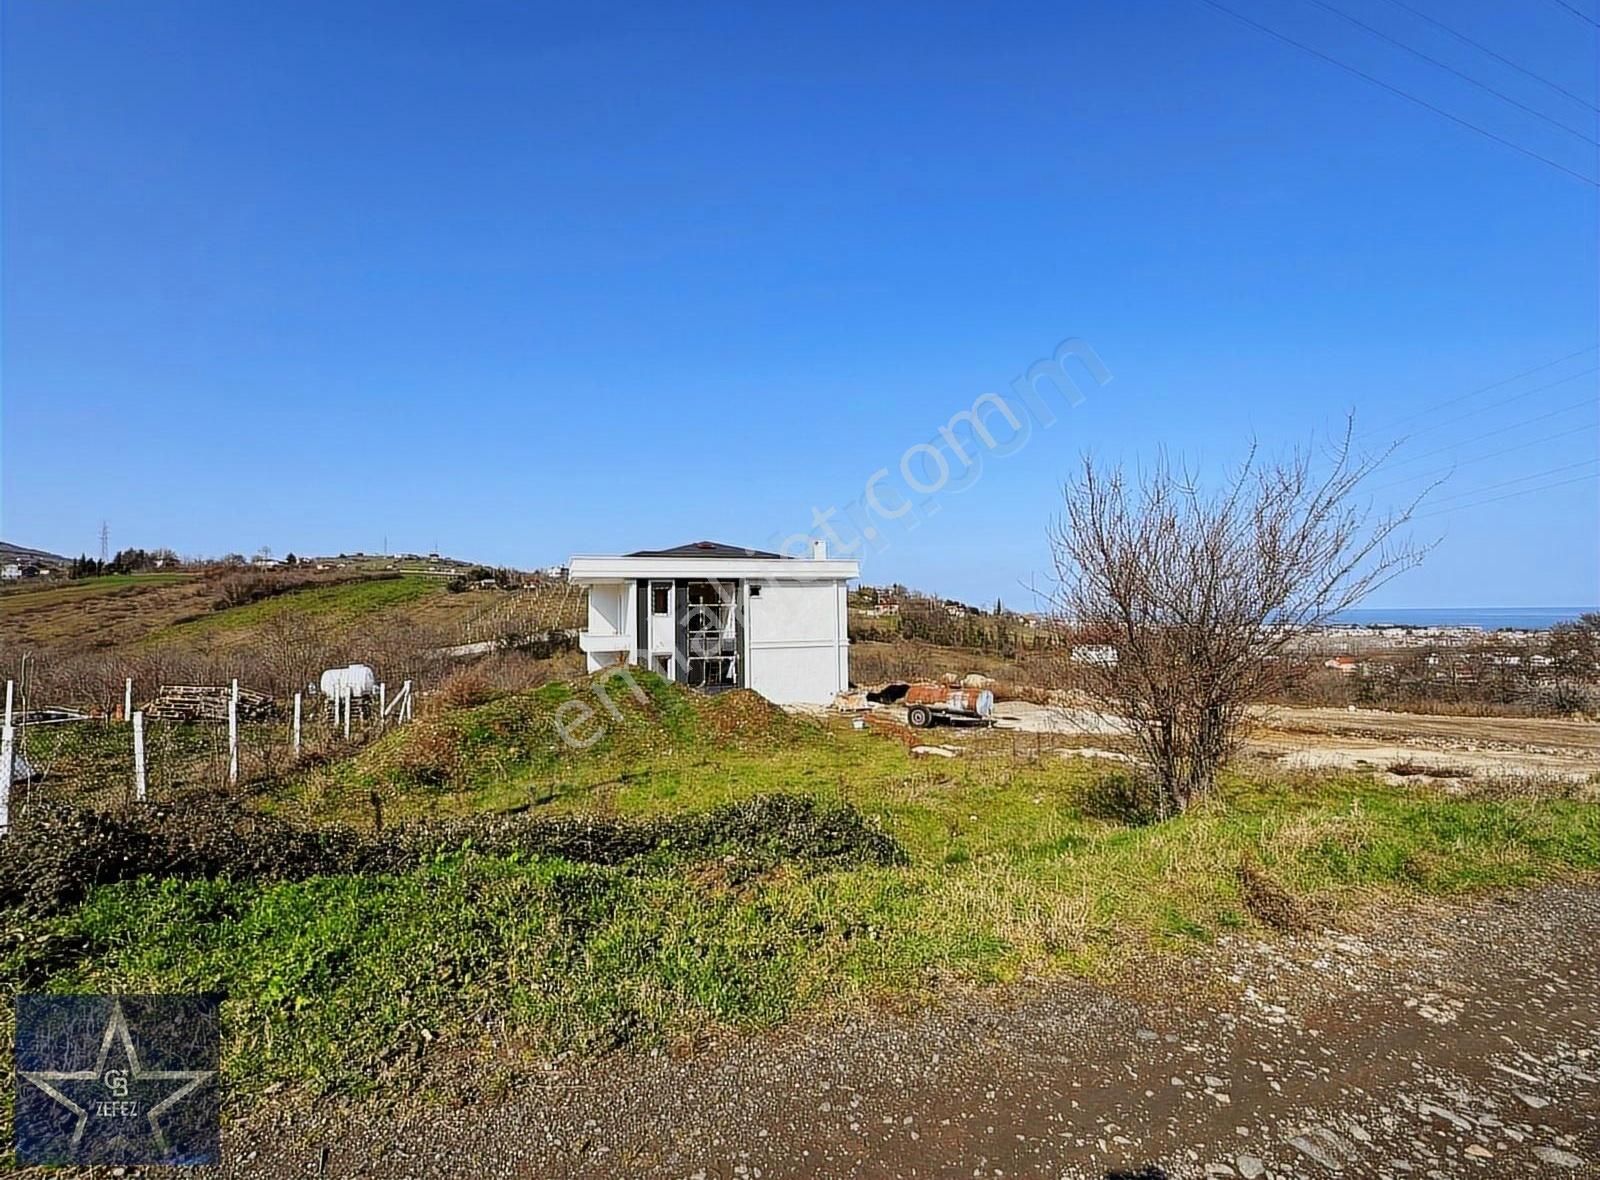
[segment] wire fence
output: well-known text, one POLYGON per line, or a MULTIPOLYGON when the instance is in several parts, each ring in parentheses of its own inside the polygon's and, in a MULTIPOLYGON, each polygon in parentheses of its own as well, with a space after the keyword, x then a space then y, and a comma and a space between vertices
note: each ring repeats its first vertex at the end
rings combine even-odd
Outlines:
MULTIPOLYGON (((96 717, 61 706, 9 711, 0 758, 0 830, 37 804, 58 802, 107 809, 143 801, 156 802, 194 789, 266 789, 303 765, 335 757, 410 719, 413 708, 409 681, 400 690, 383 696, 297 696, 287 703, 275 702, 249 719, 234 717, 187 719, 152 716, 139 708, 96 717)), ((207 686, 226 700, 232 686, 207 686)))

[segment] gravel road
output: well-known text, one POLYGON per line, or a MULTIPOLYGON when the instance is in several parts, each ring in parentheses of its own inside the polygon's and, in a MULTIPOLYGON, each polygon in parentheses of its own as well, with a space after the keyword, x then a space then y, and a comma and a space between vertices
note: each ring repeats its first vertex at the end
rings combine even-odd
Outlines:
POLYGON ((1113 991, 1063 981, 1029 983, 1003 995, 964 996, 907 1012, 857 1011, 769 1037, 728 1039, 687 1055, 627 1055, 535 1074, 496 1097, 449 1105, 417 1097, 381 1104, 275 1107, 228 1131, 225 1174, 246 1177, 775 1177, 1313 1177, 1600 1176, 1600 881, 1370 915, 1342 930, 1294 940, 1230 939, 1197 961, 1152 966, 1136 984, 1113 991))

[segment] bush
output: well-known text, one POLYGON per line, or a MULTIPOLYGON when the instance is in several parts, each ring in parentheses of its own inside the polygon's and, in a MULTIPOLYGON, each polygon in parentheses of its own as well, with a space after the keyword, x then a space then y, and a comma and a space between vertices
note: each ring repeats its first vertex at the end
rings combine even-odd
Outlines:
POLYGON ((1600 697, 1592 687, 1577 682, 1564 680, 1532 689, 1526 694, 1525 702, 1539 713, 1558 716, 1574 714, 1593 714, 1600 705, 1600 697))
POLYGON ((484 704, 498 695, 487 674, 480 668, 472 667, 453 672, 444 679, 434 697, 438 704, 447 709, 469 708, 484 704))
POLYGON ((621 865, 647 856, 688 859, 730 855, 766 866, 788 861, 831 867, 904 864, 908 858, 894 840, 849 804, 824 805, 808 797, 774 793, 695 814, 638 820, 583 817, 486 816, 425 822, 368 835, 345 828, 307 829, 243 810, 234 800, 199 794, 170 805, 103 813, 62 804, 30 806, 0 846, 0 907, 45 914, 71 907, 96 887, 146 876, 290 881, 325 875, 401 872, 442 856, 470 851, 490 855, 555 857, 578 863, 621 865))
POLYGON ((1080 800, 1080 806, 1085 816, 1131 826, 1141 826, 1159 822, 1164 818, 1161 791, 1151 779, 1135 772, 1118 771, 1099 775, 1084 788, 1080 800))

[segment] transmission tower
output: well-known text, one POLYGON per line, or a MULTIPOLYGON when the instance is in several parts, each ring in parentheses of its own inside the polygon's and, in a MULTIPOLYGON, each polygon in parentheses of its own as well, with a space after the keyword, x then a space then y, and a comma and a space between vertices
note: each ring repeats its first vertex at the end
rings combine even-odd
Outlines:
POLYGON ((99 534, 99 540, 100 550, 99 557, 102 564, 106 563, 109 558, 109 523, 103 520, 99 534))

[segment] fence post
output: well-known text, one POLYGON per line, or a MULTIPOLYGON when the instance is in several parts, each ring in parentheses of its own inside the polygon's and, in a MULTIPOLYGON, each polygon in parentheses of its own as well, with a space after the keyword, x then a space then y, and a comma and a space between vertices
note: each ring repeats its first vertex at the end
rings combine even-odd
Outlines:
POLYGON ((351 727, 352 695, 351 689, 347 686, 343 691, 344 705, 343 728, 343 735, 346 740, 350 739, 351 727))
POLYGON ((146 777, 144 735, 144 715, 142 710, 134 712, 132 716, 135 790, 134 794, 136 802, 143 802, 146 798, 146 777))
POLYGON ((413 704, 412 681, 408 679, 404 681, 403 690, 405 697, 404 707, 405 720, 409 721, 412 717, 413 713, 413 704))
POLYGON ((237 784, 239 767, 238 746, 238 712, 239 690, 238 680, 234 679, 231 684, 229 701, 228 724, 229 752, 229 784, 237 784))
POLYGON ((296 757, 300 754, 301 740, 302 694, 298 692, 294 694, 293 709, 293 716, 292 739, 293 752, 296 757))
POLYGON ((0 834, 4 834, 9 828, 9 812, 10 790, 13 772, 15 731, 10 721, 10 711, 8 707, 5 723, 0 731, 0 834))
POLYGON ((379 715, 378 720, 380 729, 385 725, 387 709, 386 684, 381 682, 378 686, 379 708, 379 715))
POLYGON ((125 680, 125 689, 123 719, 125 721, 131 721, 132 715, 133 681, 131 677, 125 680))
POLYGON ((13 702, 14 682, 8 678, 6 683, 6 687, 4 721, 4 725, 9 728, 13 722, 13 702))

